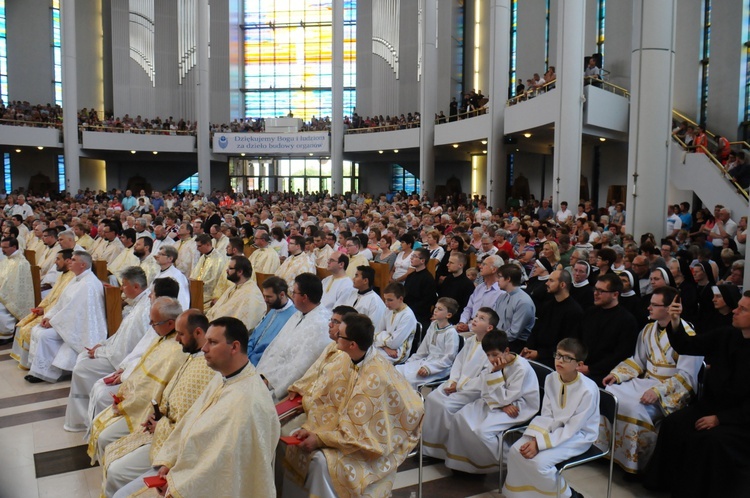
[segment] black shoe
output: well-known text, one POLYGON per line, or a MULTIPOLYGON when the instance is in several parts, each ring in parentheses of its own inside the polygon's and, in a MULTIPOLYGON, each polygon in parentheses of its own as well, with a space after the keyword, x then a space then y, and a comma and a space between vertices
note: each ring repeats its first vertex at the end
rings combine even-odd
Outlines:
POLYGON ((13 337, 8 338, 0 339, 0 346, 9 344, 13 342, 13 337))
POLYGON ((584 498, 582 494, 576 491, 571 487, 570 489, 571 491, 571 498, 584 498))
POLYGON ((28 382, 34 384, 44 382, 44 380, 36 377, 32 375, 27 375, 23 378, 28 382))

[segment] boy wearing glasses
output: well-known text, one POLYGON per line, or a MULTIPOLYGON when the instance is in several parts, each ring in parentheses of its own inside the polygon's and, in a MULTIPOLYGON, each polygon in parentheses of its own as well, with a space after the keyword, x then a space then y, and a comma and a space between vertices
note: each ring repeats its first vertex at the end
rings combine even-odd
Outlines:
MULTIPOLYGON (((697 377, 702 361, 700 356, 678 355, 671 345, 665 331, 670 322, 669 306, 679 293, 672 287, 664 287, 655 290, 650 299, 649 319, 653 321, 646 325, 639 335, 634 355, 617 365, 603 380, 606 390, 612 392, 619 400, 618 419, 614 460, 628 473, 639 473, 646 468, 655 446, 658 434, 656 426, 665 417, 687 405, 696 389, 697 377)), ((597 445, 607 449, 609 427, 603 427, 597 445)), ((695 332, 688 322, 682 320, 683 333, 689 336, 695 336, 695 332)))
POLYGON ((508 338, 505 332, 496 329, 489 332, 482 338, 481 344, 489 363, 480 374, 480 398, 465 406, 455 414, 448 435, 445 465, 449 468, 464 472, 485 474, 495 472, 501 453, 500 438, 505 430, 529 420, 537 414, 540 406, 539 385, 533 369, 527 360, 510 351, 508 338))
MULTIPOLYGON (((556 492, 556 464, 583 453, 596 441, 599 427, 599 391, 595 383, 578 371, 587 355, 586 347, 575 338, 566 338, 558 343, 555 355, 555 373, 547 376, 544 389, 545 394, 540 415, 532 419, 522 438, 511 447, 508 457, 508 475, 502 492, 506 498, 518 498, 554 496, 556 492)), ((580 494, 563 482, 560 497, 583 498, 580 494)))

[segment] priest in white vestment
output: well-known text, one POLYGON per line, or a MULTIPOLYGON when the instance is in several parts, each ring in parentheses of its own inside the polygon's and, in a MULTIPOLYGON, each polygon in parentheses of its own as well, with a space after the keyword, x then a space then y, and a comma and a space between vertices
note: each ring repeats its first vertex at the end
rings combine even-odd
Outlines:
POLYGON ((163 490, 167 496, 186 497, 241 498, 276 496, 273 471, 275 451, 280 434, 278 416, 268 390, 247 358, 247 331, 239 320, 228 316, 210 323, 206 343, 203 349, 207 364, 218 373, 174 429, 154 460, 154 474, 165 476, 168 484, 163 490), (227 476, 217 481, 217 476, 227 476))
POLYGON ((109 280, 112 285, 120 286, 120 272, 129 267, 139 265, 140 261, 134 253, 134 247, 136 238, 134 229, 128 228, 123 231, 119 238, 123 245, 123 250, 119 252, 112 262, 107 264, 107 269, 111 275, 109 280))
POLYGON ((132 310, 123 320, 115 334, 108 338, 103 343, 97 344, 79 354, 72 373, 71 386, 65 417, 64 430, 72 432, 85 431, 91 422, 88 418, 89 394, 96 381, 116 371, 120 363, 132 350, 149 329, 150 290, 147 284, 145 273, 137 265, 125 269, 122 273, 122 291, 132 310))
POLYGON ((193 236, 193 229, 191 223, 183 223, 178 230, 178 239, 175 243, 175 247, 178 252, 178 257, 175 264, 180 271, 187 277, 189 277, 201 254, 197 251, 195 239, 193 236))
POLYGON ((352 281, 346 274, 346 270, 349 261, 347 256, 342 253, 331 251, 330 255, 325 266, 332 273, 322 280, 323 296, 321 300, 321 304, 332 310, 336 306, 344 303, 345 299, 349 297, 354 289, 352 281))
POLYGON ((31 382, 47 381, 55 382, 67 371, 72 371, 78 355, 87 347, 91 347, 105 340, 107 332, 103 285, 91 271, 92 259, 87 252, 75 251, 69 268, 77 276, 68 286, 63 296, 53 307, 46 311, 42 322, 32 329, 29 356, 31 367, 27 380, 31 382))
POLYGON ((336 304, 342 304, 354 307, 360 313, 369 316, 377 328, 382 320, 387 311, 384 301, 381 297, 374 289, 374 284, 375 274, 374 269, 367 264, 362 266, 356 271, 352 281, 353 290, 342 301, 336 304))
POLYGON ((226 278, 231 284, 208 311, 206 315, 210 321, 214 320, 223 316, 231 316, 241 320, 248 330, 252 330, 257 326, 264 314, 266 306, 263 296, 256 282, 251 280, 252 268, 247 258, 243 256, 233 256, 229 261, 226 278))
POLYGON ((304 237, 297 235, 289 238, 288 245, 289 256, 284 261, 275 272, 275 275, 285 280, 290 287, 293 285, 295 277, 303 273, 310 273, 315 274, 316 270, 309 257, 305 254, 304 249, 305 242, 304 237))
POLYGON ((226 260, 225 253, 221 253, 211 246, 211 238, 206 234, 202 234, 196 237, 196 246, 201 255, 190 277, 192 279, 203 281, 203 293, 204 311, 210 307, 216 286, 220 279, 224 279, 225 275, 224 271, 226 260))
POLYGON ((138 264, 146 274, 149 285, 153 282, 154 278, 161 272, 160 264, 155 259, 151 250, 153 246, 153 239, 147 236, 145 237, 140 237, 136 242, 134 246, 134 255, 138 258, 139 262, 138 264))
POLYGON ((322 286, 320 280, 314 274, 306 273, 296 277, 293 288, 292 297, 296 311, 287 322, 265 351, 257 366, 257 370, 264 378, 277 401, 287 396, 287 389, 296 380, 300 378, 320 355, 329 342, 327 331, 329 321, 331 317, 331 311, 319 304, 322 296, 322 286))
POLYGON ((249 259, 255 272, 265 274, 274 274, 280 264, 279 254, 274 249, 269 247, 270 240, 270 236, 267 231, 257 230, 254 236, 254 242, 257 248, 250 256, 249 259))
POLYGON ((327 244, 325 232, 319 231, 314 236, 313 242, 314 244, 313 255, 315 266, 322 268, 328 268, 331 255, 335 252, 331 246, 327 244))
POLYGON ((179 284, 179 292, 178 299, 183 309, 186 310, 190 308, 190 302, 189 283, 187 278, 182 272, 178 270, 174 263, 178 260, 179 255, 177 250, 172 244, 166 244, 161 246, 158 252, 154 255, 154 259, 159 266, 160 272, 149 282, 152 287, 155 280, 163 278, 172 278, 179 284))
POLYGON ((102 235, 103 235, 103 240, 101 244, 97 249, 99 258, 97 259, 106 260, 108 267, 125 248, 119 237, 118 228, 112 221, 104 224, 102 235))
POLYGON ((12 341, 15 328, 18 321, 23 319, 34 306, 34 296, 30 265, 20 249, 16 238, 4 238, 0 244, 4 258, 0 263, 0 342, 6 343, 12 341))

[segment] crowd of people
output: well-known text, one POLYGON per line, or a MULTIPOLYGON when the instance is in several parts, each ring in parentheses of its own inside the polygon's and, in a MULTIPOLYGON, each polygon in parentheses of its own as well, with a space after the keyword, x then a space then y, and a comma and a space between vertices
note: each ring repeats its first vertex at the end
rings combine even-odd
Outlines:
POLYGON ((6 104, 0 99, 0 116, 2 116, 0 123, 7 125, 42 127, 56 127, 61 125, 63 115, 61 106, 56 105, 52 105, 48 103, 44 105, 38 104, 32 104, 26 101, 12 101, 6 104))
MULTIPOLYGON (((273 463, 284 470, 282 496, 296 488, 316 496, 388 496, 398 467, 423 437, 423 451, 455 471, 479 474, 497 471, 503 431, 525 422, 530 425, 508 451, 505 497, 547 496, 555 493, 555 465, 593 445, 608 447, 610 426, 599 417, 599 388, 612 392, 620 401, 614 460, 650 489, 669 490, 676 496, 734 496, 750 482, 747 457, 750 350, 750 292, 743 290, 746 218, 735 224, 727 207, 692 213, 688 203, 668 207, 664 238, 630 235, 624 205, 615 203, 601 211, 585 201, 574 211, 545 199, 506 211, 489 208, 484 200, 442 202, 401 194, 331 196, 265 192, 197 194, 117 191, 97 194, 85 191, 55 201, 21 195, 1 196, 0 331, 30 383, 53 382, 72 376, 64 430, 86 432, 89 456, 103 466, 102 494, 121 498, 141 489, 147 476, 167 496, 272 496, 275 489, 273 463), (123 320, 115 333, 107 338, 104 286, 120 287, 124 300, 123 320), (35 303, 30 263, 40 267, 42 303, 35 303), (549 366, 543 393, 529 360, 549 366), (439 384, 422 402, 415 389, 431 381, 439 384), (189 279, 201 281, 203 294, 190 296, 189 279), (91 272, 95 261, 106 262, 106 275, 91 272), (200 476, 227 475, 218 486, 200 476)), ((566 484, 562 496, 581 496, 566 484)))

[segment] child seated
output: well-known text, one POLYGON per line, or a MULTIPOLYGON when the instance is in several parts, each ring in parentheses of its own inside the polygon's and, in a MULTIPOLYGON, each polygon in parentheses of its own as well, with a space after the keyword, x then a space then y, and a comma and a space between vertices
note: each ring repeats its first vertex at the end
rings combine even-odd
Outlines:
POLYGON ((388 360, 393 364, 403 363, 407 358, 412 346, 412 341, 416 331, 417 321, 413 312, 404 302, 405 291, 403 285, 396 283, 392 283, 385 287, 383 296, 387 310, 380 319, 380 323, 376 326, 373 346, 388 360))
MULTIPOLYGON (((585 347, 578 339, 566 338, 558 343, 555 355, 555 374, 548 375, 544 386, 545 391, 541 414, 531 421, 522 438, 513 445, 508 455, 508 475, 502 492, 506 498, 555 496, 556 464, 583 453, 596 441, 600 422, 599 407, 599 390, 592 380, 578 372, 577 368, 583 365, 587 355, 585 347)), ((577 498, 582 496, 561 480, 561 497, 577 498)))
POLYGON ((492 329, 481 341, 482 347, 490 363, 481 373, 481 397, 461 409, 455 414, 448 434, 446 467, 460 471, 474 473, 489 473, 496 470, 501 454, 500 438, 503 432, 515 425, 529 421, 538 413, 540 405, 539 385, 535 372, 527 360, 511 352, 506 332, 492 329))
POLYGON ((480 374, 485 367, 490 367, 489 361, 480 346, 485 335, 495 329, 500 318, 491 307, 481 307, 469 324, 474 335, 466 339, 464 346, 457 356, 451 370, 449 380, 428 395, 425 402, 425 418, 423 424, 423 453, 428 456, 445 459, 448 433, 452 423, 453 415, 466 405, 480 398, 481 394, 481 381, 480 374))
POLYGON ((458 352, 459 337, 454 326, 450 323, 450 319, 454 316, 458 309, 458 304, 455 299, 443 297, 438 299, 433 311, 432 322, 416 353, 411 356, 404 364, 395 366, 414 387, 446 377, 449 373, 458 352))

